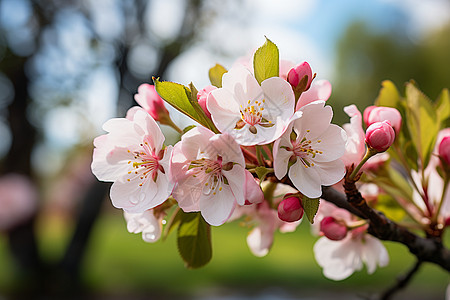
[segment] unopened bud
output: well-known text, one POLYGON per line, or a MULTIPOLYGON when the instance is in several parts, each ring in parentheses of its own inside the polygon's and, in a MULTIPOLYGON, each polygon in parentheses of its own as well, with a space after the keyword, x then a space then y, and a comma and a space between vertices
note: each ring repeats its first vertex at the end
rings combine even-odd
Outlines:
POLYGON ((368 127, 374 123, 378 122, 389 121, 391 125, 394 129, 397 135, 401 129, 402 119, 401 114, 397 109, 390 107, 385 107, 369 106, 364 110, 363 117, 365 123, 367 127, 368 127))
POLYGON ((387 150, 391 146, 395 139, 395 132, 391 125, 390 125, 389 121, 385 121, 379 122, 374 123, 368 127, 366 131, 366 136, 365 138, 367 146, 379 152, 383 152, 387 150))
POLYGON ((441 141, 438 148, 438 154, 441 159, 442 163, 445 164, 444 168, 450 168, 450 136, 445 136, 441 141))
POLYGON ((344 239, 346 237, 348 229, 347 228, 342 222, 337 221, 334 217, 329 216, 324 218, 323 218, 320 224, 320 230, 328 239, 336 241, 344 239))
POLYGON ((141 84, 138 88, 138 94, 135 94, 134 97, 135 101, 145 110, 151 115, 153 119, 162 123, 168 118, 169 114, 168 110, 165 107, 163 99, 157 93, 154 86, 149 84, 141 84))
POLYGON ((310 66, 307 62, 303 62, 290 70, 288 73, 287 80, 292 86, 294 89, 299 88, 301 88, 302 92, 307 90, 310 88, 313 78, 312 71, 310 66))
POLYGON ((207 108, 207 100, 209 95, 212 90, 216 89, 216 87, 211 85, 207 86, 203 89, 197 92, 197 99, 199 104, 205 113, 207 117, 211 119, 211 115, 208 109, 207 108))
POLYGON ((303 208, 301 202, 299 198, 295 196, 290 196, 281 201, 279 205, 278 206, 278 217, 282 220, 286 222, 292 222, 297 221, 301 219, 303 215, 303 208))

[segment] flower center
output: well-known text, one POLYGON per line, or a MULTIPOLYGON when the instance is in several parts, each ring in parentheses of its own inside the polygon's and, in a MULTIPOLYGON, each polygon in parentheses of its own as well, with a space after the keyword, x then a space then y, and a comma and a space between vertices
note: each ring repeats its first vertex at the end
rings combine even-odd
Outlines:
POLYGON ((226 182, 226 178, 222 174, 222 157, 218 156, 216 160, 212 160, 208 158, 202 158, 192 161, 189 166, 189 169, 192 176, 197 178, 199 182, 203 185, 202 189, 203 195, 209 195, 211 194, 216 195, 216 193, 222 191, 222 183, 226 182))
MULTIPOLYGON (((302 137, 296 137, 295 139, 291 139, 292 147, 288 150, 292 151, 294 156, 300 159, 300 160, 305 167, 306 168, 314 166, 314 162, 310 162, 319 154, 323 154, 323 151, 313 149, 313 143, 321 143, 321 140, 313 141, 307 138, 306 136, 311 130, 307 130, 305 135, 302 137)), ((296 136, 295 132, 293 130, 293 134, 296 136)), ((292 133, 291 135, 292 138, 292 133)))
POLYGON ((240 104, 240 109, 241 119, 236 124, 235 129, 239 129, 243 128, 246 124, 250 125, 249 130, 251 133, 256 134, 257 132, 255 125, 259 125, 265 127, 271 127, 275 124, 263 117, 265 98, 261 101, 255 100, 252 104, 252 100, 248 100, 247 105, 245 108, 240 104))
MULTIPOLYGON (((141 182, 138 186, 142 186, 145 181, 150 177, 154 181, 156 182, 158 174, 158 171, 165 173, 163 166, 159 164, 159 160, 163 158, 164 154, 164 150, 161 150, 157 155, 155 152, 149 145, 148 142, 143 142, 145 143, 140 144, 141 149, 133 152, 134 157, 134 161, 128 161, 128 164, 132 165, 132 171, 129 171, 128 174, 134 174, 134 177, 137 177, 141 182)), ((127 179, 127 181, 131 181, 131 179, 127 179)), ((128 151, 130 154, 131 152, 129 149, 128 151)))

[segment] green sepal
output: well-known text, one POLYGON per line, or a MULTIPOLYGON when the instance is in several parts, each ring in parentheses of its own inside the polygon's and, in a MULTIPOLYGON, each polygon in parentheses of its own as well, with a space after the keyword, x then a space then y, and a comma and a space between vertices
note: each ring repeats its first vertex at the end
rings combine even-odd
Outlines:
POLYGON ((314 218, 318 210, 320 201, 320 198, 307 198, 309 197, 303 195, 302 201, 302 205, 304 210, 304 212, 311 224, 315 223, 314 222, 314 218))
POLYGON ((192 129, 196 127, 196 125, 190 125, 186 127, 185 127, 182 132, 182 136, 183 135, 192 129))
POLYGON ((187 268, 191 268, 192 269, 201 267, 207 264, 211 260, 212 256, 211 234, 210 227, 203 218, 199 212, 185 213, 183 211, 181 218, 180 224, 178 228, 178 233, 177 244, 180 255, 184 261, 187 268))
POLYGON ((266 177, 269 173, 273 172, 273 171, 261 166, 259 166, 255 168, 255 170, 256 174, 260 180, 260 182, 263 182, 266 177))
POLYGON ((227 73, 227 69, 221 65, 220 64, 216 64, 214 67, 210 68, 208 73, 210 81, 212 85, 218 88, 221 88, 222 86, 222 78, 225 73, 227 73))
POLYGON ((266 37, 266 42, 255 52, 253 60, 254 72, 255 77, 259 84, 266 79, 279 76, 279 51, 276 45, 272 42, 266 37))

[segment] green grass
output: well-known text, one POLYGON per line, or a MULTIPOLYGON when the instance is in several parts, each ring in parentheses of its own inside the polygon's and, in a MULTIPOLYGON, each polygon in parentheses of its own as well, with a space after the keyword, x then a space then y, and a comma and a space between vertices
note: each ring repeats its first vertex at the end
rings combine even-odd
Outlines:
MULTIPOLYGON (((321 269, 314 260, 312 248, 317 238, 310 235, 308 223, 301 224, 295 233, 276 234, 274 246, 269 254, 263 258, 254 257, 247 248, 246 242, 247 228, 243 228, 235 223, 212 228, 213 246, 213 260, 206 266, 196 270, 187 270, 177 252, 175 232, 166 240, 151 244, 145 243, 139 234, 128 233, 120 211, 105 211, 96 223, 82 268, 83 281, 93 293, 106 294, 144 294, 149 293, 192 294, 202 290, 220 288, 253 291, 269 287, 280 287, 287 290, 302 291, 324 290, 338 292, 347 291, 367 293, 380 291, 392 284, 397 276, 409 268, 414 263, 414 258, 404 246, 386 242, 391 262, 388 267, 379 269, 372 275, 368 275, 365 270, 356 273, 344 281, 334 282, 323 277, 321 269)), ((61 255, 70 232, 71 226, 54 220, 49 220, 48 224, 44 222, 39 226, 40 238, 40 250, 47 260, 56 260, 61 255)), ((449 281, 448 273, 434 265, 426 264, 417 275, 408 289, 410 292, 419 291, 436 295, 443 295, 449 281)), ((15 270, 6 247, 6 240, 0 237, 0 289, 5 290, 13 283, 11 273, 15 270)))

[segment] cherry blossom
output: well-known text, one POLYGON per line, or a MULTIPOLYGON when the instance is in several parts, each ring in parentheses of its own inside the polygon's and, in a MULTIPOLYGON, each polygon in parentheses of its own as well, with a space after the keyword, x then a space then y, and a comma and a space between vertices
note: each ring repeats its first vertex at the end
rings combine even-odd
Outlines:
POLYGON ((142 239, 146 242, 153 243, 159 240, 162 231, 163 219, 163 213, 158 217, 155 216, 153 208, 140 213, 131 213, 124 211, 124 217, 127 223, 127 230, 131 233, 142 233, 142 239))
POLYGON ((157 121, 163 121, 169 114, 168 110, 165 107, 164 102, 155 90, 155 86, 149 84, 143 83, 138 88, 138 93, 134 95, 135 101, 145 110, 157 121))
MULTIPOLYGON (((365 263, 367 271, 370 275, 375 271, 377 266, 382 267, 386 266, 390 260, 387 251, 381 242, 377 239, 366 233, 367 225, 363 225, 352 215, 348 211, 341 209, 330 203, 325 201, 321 201, 317 215, 315 219, 315 224, 319 224, 329 216, 333 216, 333 219, 341 224, 345 224, 350 229, 345 238, 338 240, 331 240, 325 236, 320 238, 313 247, 316 261, 323 269, 323 274, 328 278, 334 280, 342 280, 350 276, 356 271, 360 271, 365 263)), ((315 225, 317 231, 319 225, 315 225)))
POLYGON ((172 196, 177 200, 179 205, 185 212, 200 211, 205 220, 210 224, 216 226, 223 224, 230 216, 236 205, 245 205, 245 164, 243 155, 239 146, 229 134, 215 134, 204 127, 195 127, 182 136, 181 141, 174 146, 172 161, 172 168, 173 180, 176 184, 172 196))
POLYGON ((224 74, 222 80, 222 87, 212 91, 208 96, 207 107, 218 130, 229 134, 236 140, 238 144, 247 146, 267 144, 272 142, 281 136, 285 130, 294 111, 294 95, 291 86, 286 81, 279 77, 274 77, 266 79, 259 85, 257 81, 250 71, 239 65, 237 65, 224 74))
POLYGON ((441 163, 438 156, 439 150, 439 146, 443 140, 450 136, 450 128, 446 128, 439 132, 434 150, 427 167, 425 168, 424 172, 418 172, 414 170, 411 170, 411 174, 418 191, 414 188, 413 193, 413 200, 425 213, 428 210, 434 210, 437 206, 441 205, 439 216, 444 219, 450 217, 450 187, 448 185, 444 196, 443 194, 444 190, 444 180, 436 169, 441 163), (442 199, 442 205, 440 203, 442 199))
POLYGON ((274 145, 274 167, 275 175, 278 179, 282 179, 287 173, 295 187, 303 194, 311 198, 316 198, 321 196, 321 185, 332 185, 342 179, 345 173, 345 168, 343 162, 339 159, 344 153, 345 149, 346 135, 344 130, 338 126, 330 123, 332 118, 332 110, 330 106, 324 106, 325 101, 316 101, 305 106, 295 113, 296 115, 286 131, 274 145))
POLYGON ((377 122, 373 123, 367 128, 365 141, 369 148, 373 149, 379 152, 383 152, 387 150, 391 146, 395 139, 395 132, 391 125, 389 121, 384 121, 382 122, 377 122))
POLYGON ((298 101, 296 105, 296 110, 298 110, 303 106, 310 103, 318 100, 327 101, 331 95, 332 89, 331 83, 326 80, 322 79, 320 80, 314 80, 311 85, 309 89, 301 94, 298 101))
POLYGON ((363 117, 367 127, 368 127, 374 123, 377 122, 389 121, 391 125, 394 129, 396 134, 398 134, 401 128, 402 120, 401 114, 397 109, 390 107, 386 107, 368 106, 364 111, 363 117))
MULTIPOLYGON (((293 222, 286 222, 279 219, 277 210, 270 207, 268 201, 263 201, 263 202, 256 204, 237 207, 237 208, 228 222, 244 217, 244 225, 252 227, 252 228, 247 237, 247 243, 249 248, 253 255, 260 257, 267 255, 274 241, 274 233, 278 230, 283 233, 295 231, 301 220, 293 222)), ((274 191, 273 202, 276 205, 281 202, 285 194, 290 193, 298 193, 295 189, 287 185, 278 183, 274 191)), ((263 190, 269 183, 264 181, 262 184, 263 190)))
POLYGON ((172 146, 164 147, 163 143, 165 139, 155 120, 146 112, 139 108, 129 109, 127 118, 118 118, 109 120, 103 125, 103 129, 109 133, 98 137, 93 141, 95 146, 91 168, 93 173, 99 180, 114 182, 111 188, 110 195, 113 205, 118 208, 122 208, 129 212, 138 213, 154 207, 165 201, 171 194, 173 186, 169 179, 169 165, 172 146))

